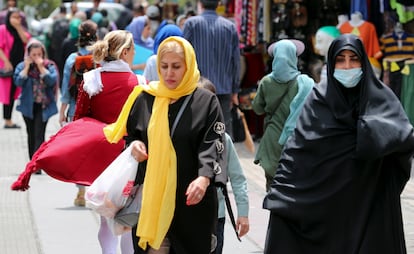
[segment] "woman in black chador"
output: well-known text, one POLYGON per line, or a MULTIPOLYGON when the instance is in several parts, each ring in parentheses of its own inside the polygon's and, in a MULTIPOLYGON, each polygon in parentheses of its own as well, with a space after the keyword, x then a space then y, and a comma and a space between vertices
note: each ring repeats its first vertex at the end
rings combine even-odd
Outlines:
POLYGON ((264 208, 271 211, 265 249, 265 253, 281 253, 286 254, 319 253, 347 254, 360 253, 406 253, 400 199, 400 195, 410 175, 411 161, 414 150, 414 141, 413 128, 409 122, 396 96, 374 76, 361 40, 355 36, 346 33, 333 41, 328 52, 327 81, 315 87, 309 97, 298 120, 296 129, 285 145, 271 188, 264 201, 264 208))

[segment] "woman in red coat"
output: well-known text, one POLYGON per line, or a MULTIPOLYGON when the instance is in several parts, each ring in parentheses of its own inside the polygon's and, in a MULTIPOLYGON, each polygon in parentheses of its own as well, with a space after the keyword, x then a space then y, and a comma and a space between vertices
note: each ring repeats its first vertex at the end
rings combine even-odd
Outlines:
MULTIPOLYGON (((90 49, 93 53, 93 60, 102 66, 84 74, 84 79, 79 88, 74 121, 65 126, 47 142, 43 143, 19 178, 12 186, 12 190, 27 190, 31 172, 32 173, 39 169, 43 169, 47 174, 59 180, 84 185, 90 185, 99 175, 121 152, 125 145, 122 140, 116 144, 110 144, 106 141, 102 129, 107 123, 115 122, 124 104, 135 85, 147 83, 144 78, 133 73, 130 67, 134 56, 134 45, 131 33, 121 30, 109 32, 102 40, 92 45, 90 49)), ((102 253, 115 253, 117 248, 118 240, 112 233, 107 224, 105 219, 101 217, 101 224, 98 236, 102 249, 102 253)), ((128 239, 121 239, 121 245, 122 253, 129 253, 133 252, 130 232, 125 234, 128 239)), ((78 194, 79 198, 83 199, 85 188, 81 188, 78 194)))
MULTIPOLYGON (((93 58, 96 63, 101 63, 102 66, 84 74, 83 84, 79 90, 74 119, 75 121, 83 117, 89 117, 100 121, 107 124, 116 121, 125 101, 135 86, 139 83, 145 83, 145 79, 137 80, 141 77, 134 74, 131 70, 132 61, 135 53, 132 34, 126 31, 119 30, 108 33, 103 40, 97 42, 90 48, 93 53, 93 58)), ((109 253, 116 252, 117 245, 116 236, 114 236, 107 225, 105 218, 101 217, 101 224, 98 236, 102 249, 103 253, 109 253)), ((132 248, 132 243, 131 240, 122 242, 126 246, 121 246, 122 253, 131 253, 132 248)), ((95 167, 104 169, 107 165, 106 163, 102 164, 102 160, 95 160, 95 167)), ((80 188, 78 197, 84 197, 84 189, 80 188)), ((131 238, 130 233, 125 233, 125 238, 131 238)))

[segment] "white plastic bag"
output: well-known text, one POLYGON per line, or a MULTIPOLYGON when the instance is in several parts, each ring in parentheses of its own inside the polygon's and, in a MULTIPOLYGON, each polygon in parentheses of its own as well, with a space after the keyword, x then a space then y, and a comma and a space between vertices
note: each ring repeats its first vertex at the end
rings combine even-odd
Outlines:
POLYGON ((132 187, 133 187, 138 167, 138 162, 131 156, 131 146, 130 146, 122 152, 94 181, 85 194, 86 206, 92 209, 102 216, 109 218, 113 218, 118 211, 124 206, 132 187))

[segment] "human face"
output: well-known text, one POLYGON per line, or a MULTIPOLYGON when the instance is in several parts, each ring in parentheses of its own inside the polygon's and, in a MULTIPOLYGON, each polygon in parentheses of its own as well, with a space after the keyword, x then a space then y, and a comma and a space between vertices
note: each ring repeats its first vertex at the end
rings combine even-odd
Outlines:
POLYGON ((7 7, 10 7, 8 8, 12 7, 16 7, 16 1, 14 0, 8 0, 7 3, 7 7))
POLYGON ((352 51, 350 50, 343 50, 336 56, 335 63, 335 69, 347 69, 360 68, 361 66, 361 62, 357 55, 352 51))
POLYGON ((29 56, 35 64, 36 64, 38 59, 42 59, 43 57, 43 52, 42 48, 38 47, 35 47, 30 50, 29 56))
POLYGON ((180 54, 173 52, 168 52, 163 55, 160 60, 160 72, 161 76, 164 81, 165 85, 168 89, 172 90, 178 87, 182 80, 186 71, 186 66, 185 62, 183 58, 180 54))
POLYGON ((21 23, 21 17, 19 13, 20 12, 15 12, 11 14, 9 20, 10 20, 10 24, 14 27, 19 26, 21 23))
POLYGON ((123 52, 122 53, 120 58, 126 62, 131 66, 132 66, 133 59, 135 54, 135 49, 134 45, 132 45, 128 48, 124 48, 123 52))
POLYGON ((182 18, 179 23, 179 26, 181 30, 183 30, 185 21, 186 21, 186 18, 182 18))
POLYGON ((150 23, 151 22, 147 21, 141 34, 144 39, 146 39, 150 36, 151 32, 151 28, 150 23))

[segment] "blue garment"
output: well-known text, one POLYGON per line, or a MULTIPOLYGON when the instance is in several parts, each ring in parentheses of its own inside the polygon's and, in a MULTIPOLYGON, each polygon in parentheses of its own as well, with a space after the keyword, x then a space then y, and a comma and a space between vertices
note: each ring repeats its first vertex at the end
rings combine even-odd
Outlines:
POLYGON ((158 49, 158 48, 162 41, 171 36, 176 36, 183 37, 182 31, 179 28, 179 27, 173 24, 167 24, 163 22, 162 22, 156 36, 155 35, 154 44, 154 55, 148 58, 143 74, 145 78, 149 81, 157 81, 159 80, 157 67, 156 60, 156 56, 158 49))
MULTIPOLYGON (((34 104, 33 91, 33 81, 30 77, 21 75, 21 72, 24 68, 24 62, 20 62, 16 67, 14 74, 14 79, 16 86, 22 87, 22 91, 19 97, 19 103, 16 108, 18 112, 19 111, 24 115, 22 116, 32 119, 34 118, 33 111, 34 104)), ((41 76, 46 87, 45 91, 49 102, 42 110, 42 119, 44 123, 52 116, 58 112, 56 102, 55 96, 58 73, 57 67, 51 63, 47 65, 47 73, 41 76)))
POLYGON ((78 52, 71 53, 68 57, 65 62, 62 81, 61 88, 61 103, 67 104, 70 106, 69 107, 67 115, 71 120, 73 117, 75 112, 76 100, 75 98, 70 95, 69 90, 69 82, 72 68, 75 62, 75 59, 79 52, 80 55, 86 55, 90 54, 90 50, 89 52, 86 48, 80 48, 78 52))
MULTIPOLYGON (((153 55, 153 51, 134 43, 135 49, 135 53, 132 64, 134 65, 146 63, 147 59, 152 55, 153 55)), ((134 73, 142 75, 144 72, 144 70, 133 70, 134 73)))
POLYGON ((238 93, 240 82, 240 58, 239 39, 235 25, 230 21, 222 17, 217 15, 215 11, 211 10, 205 10, 201 15, 190 17, 185 23, 183 31, 184 37, 191 43, 195 50, 199 70, 201 75, 209 79, 216 87, 216 91, 217 95, 238 93))
POLYGON ((368 13, 368 5, 366 0, 352 0, 351 3, 351 11, 350 9, 351 14, 356 13, 354 12, 359 12, 363 15, 363 19, 366 20, 370 19, 369 18, 368 13))
POLYGON ((180 28, 177 26, 173 24, 165 24, 161 23, 162 27, 160 27, 154 39, 154 54, 157 54, 158 48, 162 41, 171 36, 178 36, 183 37, 183 34, 180 28))
POLYGON ((297 49, 294 43, 288 40, 281 40, 275 43, 273 50, 273 56, 274 56, 272 64, 272 70, 271 77, 278 83, 286 83, 291 80, 295 79, 300 73, 297 67, 298 62, 298 58, 296 53, 297 49))
POLYGON ((146 24, 147 24, 148 20, 149 19, 145 16, 141 16, 134 18, 131 22, 125 29, 133 34, 134 43, 146 48, 150 50, 153 50, 153 46, 154 42, 153 38, 149 37, 144 42, 141 37, 146 24))
POLYGON ((278 143, 284 145, 289 137, 292 133, 296 126, 297 119, 302 109, 307 97, 310 93, 315 83, 313 79, 306 75, 300 75, 297 77, 298 85, 298 92, 291 102, 290 105, 290 112, 288 117, 284 125, 283 130, 279 138, 278 143))
MULTIPOLYGON (((231 138, 226 132, 225 135, 226 141, 227 159, 227 171, 230 182, 235 198, 237 209, 237 217, 248 217, 249 205, 247 190, 247 181, 240 163, 238 156, 231 138)), ((218 218, 225 218, 225 203, 224 196, 221 190, 218 188, 218 218)))

